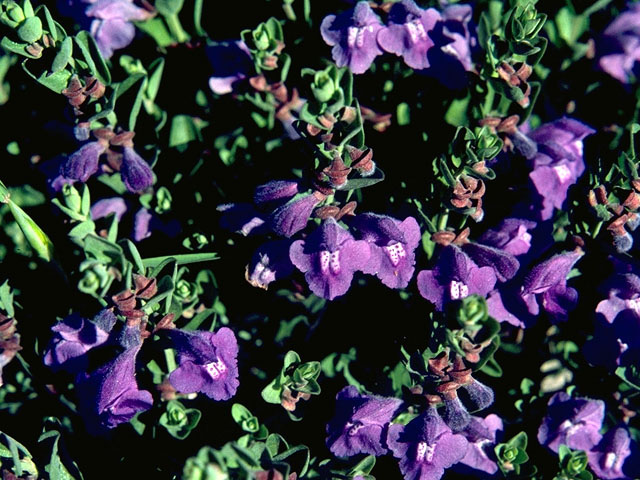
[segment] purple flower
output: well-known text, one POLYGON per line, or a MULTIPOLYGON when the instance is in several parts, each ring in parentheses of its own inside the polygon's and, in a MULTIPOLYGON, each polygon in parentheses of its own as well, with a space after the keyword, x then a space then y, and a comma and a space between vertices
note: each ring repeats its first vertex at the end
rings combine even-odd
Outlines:
POLYGON ((289 253, 290 259, 295 266, 305 274, 305 278, 312 292, 321 297, 331 300, 347 292, 350 286, 355 271, 364 269, 369 259, 370 253, 369 245, 364 241, 356 241, 349 232, 337 224, 333 218, 328 218, 321 226, 314 231, 304 240, 295 241, 292 245, 289 253))
POLYGON ((451 42, 441 47, 442 51, 447 54, 458 60, 465 70, 470 71, 473 67, 472 58, 472 51, 476 46, 476 40, 473 35, 473 29, 471 23, 473 13, 471 5, 450 4, 446 6, 442 12, 442 17, 444 24, 443 32, 445 36, 451 39, 451 42))
POLYGON ((238 346, 235 335, 231 329, 224 327, 214 333, 202 331, 190 331, 174 329, 164 331, 173 343, 174 348, 178 351, 179 365, 169 376, 170 383, 178 392, 185 393, 201 392, 215 400, 227 400, 234 396, 239 385, 237 364, 238 346))
POLYGON ((247 267, 245 277, 248 282, 253 286, 266 289, 270 283, 276 280, 287 277, 293 273, 294 268, 289 257, 289 250, 292 242, 288 240, 276 240, 278 241, 268 242, 260 246, 253 255, 250 263, 247 267))
POLYGON ((628 311, 640 320, 640 277, 634 274, 620 274, 616 275, 608 282, 607 286, 609 290, 608 298, 597 304, 596 311, 604 316, 608 323, 614 323, 615 319, 621 312, 628 311))
POLYGON ((221 95, 227 94, 233 92, 233 84, 247 77, 253 69, 253 64, 250 53, 243 41, 234 41, 232 42, 223 42, 207 47, 207 55, 213 68, 213 74, 209 80, 209 86, 214 93, 221 95))
POLYGON ((497 472, 498 468, 493 451, 496 441, 496 432, 503 429, 503 423, 500 417, 494 414, 490 414, 483 418, 473 416, 466 428, 461 433, 467 440, 469 444, 466 454, 460 461, 460 463, 477 470, 483 471, 489 474, 493 474, 497 472))
POLYGON ((595 131, 574 119, 563 118, 554 122, 542 125, 528 136, 538 144, 538 152, 532 161, 533 169, 529 175, 537 192, 542 197, 542 207, 539 213, 540 220, 547 220, 551 218, 554 208, 561 209, 566 198, 569 187, 574 184, 584 171, 583 150, 583 139, 595 131))
POLYGON ((529 220, 514 218, 507 218, 502 221, 496 229, 487 230, 479 239, 480 243, 501 249, 506 252, 516 256, 522 255, 527 253, 531 247, 531 242, 532 236, 528 231, 536 227, 536 223, 529 220))
POLYGON ((604 402, 600 400, 593 400, 581 397, 571 398, 566 392, 558 392, 552 396, 548 404, 547 413, 538 431, 537 439, 540 443, 557 453, 559 446, 563 444, 573 449, 589 451, 601 440, 602 436, 599 432, 602 426, 604 415, 604 402))
POLYGON ((153 173, 147 162, 138 155, 132 147, 124 147, 123 152, 122 163, 120 171, 124 184, 129 191, 133 193, 141 193, 153 184, 153 173))
POLYGON ((402 403, 400 399, 360 394, 355 386, 349 386, 342 389, 336 396, 336 414, 327 426, 327 445, 333 454, 340 457, 349 457, 360 453, 364 453, 378 456, 386 453, 385 441, 387 426, 402 403))
POLYGON ((61 166, 60 174, 64 177, 85 183, 90 177, 98 171, 99 157, 106 151, 106 146, 98 141, 87 143, 75 152, 70 155, 65 163, 61 166))
POLYGON ((139 242, 151 236, 153 232, 158 231, 163 233, 170 237, 175 237, 181 230, 180 222, 178 220, 174 219, 164 222, 155 214, 142 206, 136 213, 134 217, 134 225, 131 235, 135 242, 139 242))
POLYGON ((587 452, 590 467, 599 479, 612 479, 627 478, 622 469, 624 463, 631 453, 630 445, 631 441, 627 429, 619 427, 609 430, 604 436, 598 445, 592 450, 587 452))
POLYGON ((430 66, 427 56, 427 51, 435 45, 428 33, 433 30, 436 24, 441 18, 437 10, 430 8, 425 10, 418 7, 413 0, 402 0, 393 5, 389 14, 390 25, 381 29, 377 37, 379 46, 384 50, 402 57, 408 66, 415 69, 424 69, 430 66))
POLYGON ((578 294, 576 290, 566 285, 566 278, 576 262, 582 257, 583 252, 575 251, 558 254, 534 267, 524 280, 520 295, 527 306, 529 313, 535 316, 539 314, 541 304, 543 309, 555 320, 566 320, 569 311, 576 306, 578 294))
POLYGON ((450 244, 441 251, 436 267, 432 270, 424 270, 418 273, 418 288, 421 295, 435 305, 437 310, 442 310, 447 303, 464 298, 472 294, 477 294, 484 297, 492 290, 496 282, 496 275, 492 267, 478 267, 460 248, 450 244))
POLYGON ((78 393, 80 397, 81 407, 85 414, 89 427, 95 426, 113 428, 122 423, 129 422, 137 413, 150 409, 153 403, 153 399, 151 393, 145 390, 139 390, 135 377, 135 369, 136 357, 142 345, 139 339, 137 345, 130 346, 114 359, 80 380, 78 386, 78 393))
POLYGON ((600 68, 613 77, 623 83, 628 83, 633 73, 637 75, 636 62, 640 61, 640 4, 634 3, 609 24, 597 44, 597 50, 600 68))
POLYGON ((91 6, 87 8, 86 13, 88 17, 95 18, 91 25, 91 34, 95 39, 102 54, 106 58, 110 58, 115 50, 123 48, 127 46, 132 42, 135 35, 135 28, 131 21, 143 21, 153 17, 152 13, 142 8, 135 6, 131 0, 98 0, 91 2, 91 6))
POLYGON ((116 321, 116 317, 110 309, 103 309, 91 321, 74 314, 57 323, 51 329, 54 334, 44 354, 44 364, 55 370, 64 369, 71 372, 78 372, 86 369, 87 363, 86 353, 91 349, 103 344, 107 341, 110 332, 116 321))
POLYGON ((264 217, 256 210, 254 206, 248 203, 241 203, 237 204, 225 204, 219 205, 216 210, 223 213, 220 223, 222 227, 228 230, 247 236, 250 234, 261 232, 266 229, 264 217))
POLYGON ((313 192, 308 194, 302 194, 298 195, 285 204, 275 209, 271 214, 268 219, 271 229, 279 235, 289 238, 299 231, 305 228, 313 210, 320 200, 313 192))
POLYGON ((359 238, 367 242, 370 248, 370 260, 363 270, 364 273, 375 275, 387 286, 391 288, 405 288, 411 279, 415 269, 415 250, 421 239, 421 234, 417 221, 412 217, 407 217, 403 222, 387 216, 370 213, 365 213, 356 216, 350 223, 359 230, 359 238))
POLYGON ((359 1, 354 8, 339 15, 329 15, 323 19, 320 27, 322 38, 329 46, 333 46, 332 57, 338 67, 348 66, 354 74, 362 74, 369 68, 375 57, 383 53, 376 40, 378 33, 383 27, 380 19, 373 11, 367 1, 359 1))
POLYGON ((450 429, 439 416, 435 408, 431 407, 425 413, 414 419, 408 425, 390 424, 387 442, 395 457, 400 459, 399 466, 405 480, 437 480, 441 478, 445 470, 465 457, 468 446, 468 442, 463 435, 452 433, 450 429))
POLYGON ((275 180, 259 186, 255 189, 253 200, 255 205, 259 208, 267 207, 275 204, 277 205, 287 201, 299 193, 299 182, 290 180, 275 180))
POLYGON ((127 206, 124 200, 120 197, 112 197, 110 198, 102 199, 96 202, 91 208, 90 212, 92 220, 97 220, 106 217, 111 214, 114 214, 117 221, 119 222, 127 210, 127 206))
POLYGON ((514 255, 501 249, 475 242, 468 242, 462 246, 463 251, 478 265, 482 267, 488 266, 492 268, 497 278, 500 282, 504 282, 514 277, 521 265, 514 255))

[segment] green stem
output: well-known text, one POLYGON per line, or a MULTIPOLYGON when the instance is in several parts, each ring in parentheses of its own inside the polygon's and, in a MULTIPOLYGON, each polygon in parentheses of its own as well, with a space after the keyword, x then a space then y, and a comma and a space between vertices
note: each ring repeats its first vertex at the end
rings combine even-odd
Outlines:
POLYGON ((177 365, 175 359, 175 354, 173 349, 168 348, 164 350, 167 367, 169 372, 171 372, 177 368, 177 365))
POLYGON ((166 15, 165 20, 170 31, 172 36, 176 39, 178 43, 186 43, 189 39, 189 35, 185 32, 177 15, 166 15))
POLYGON ((297 18, 291 4, 287 3, 283 3, 283 9, 288 19, 292 21, 296 21, 298 19, 297 18))
POLYGON ((439 218, 438 223, 438 229, 439 231, 443 231, 445 230, 447 225, 448 219, 449 210, 447 208, 441 215, 439 218))

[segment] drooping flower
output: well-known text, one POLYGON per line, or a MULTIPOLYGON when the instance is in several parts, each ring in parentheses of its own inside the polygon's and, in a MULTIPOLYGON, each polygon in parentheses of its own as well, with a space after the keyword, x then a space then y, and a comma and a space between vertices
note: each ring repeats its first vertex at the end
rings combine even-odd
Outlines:
POLYGON ((276 280, 287 277, 293 273, 294 267, 289 257, 289 250, 292 242, 288 240, 276 240, 278 241, 268 242, 262 245, 255 251, 249 264, 246 269, 245 278, 252 286, 267 289, 269 284, 276 280))
POLYGON ((332 218, 328 218, 304 240, 295 241, 292 245, 289 253, 292 263, 303 273, 312 292, 321 297, 331 300, 347 292, 350 286, 355 271, 364 269, 370 257, 370 249, 367 242, 360 240, 356 241, 349 232, 342 227, 332 218))
POLYGON ((111 214, 114 214, 117 221, 119 222, 128 209, 126 203, 122 197, 112 197, 108 198, 102 199, 94 203, 90 209, 91 219, 96 220, 106 217, 111 214))
POLYGON ((91 349, 103 344, 107 341, 110 332, 116 322, 116 317, 110 309, 104 309, 91 320, 83 318, 76 314, 70 315, 55 325, 50 329, 55 333, 44 353, 44 364, 55 370, 63 369, 72 372, 78 372, 84 370, 87 365, 86 353, 91 349))
POLYGON ((405 480, 437 480, 441 478, 445 470, 464 458, 469 444, 462 434, 453 434, 449 428, 438 414, 435 408, 431 407, 424 413, 405 426, 398 424, 390 425, 387 440, 388 445, 395 457, 400 459, 399 466, 405 480))
POLYGON ((378 456, 387 452, 385 439, 388 425, 402 403, 399 399, 358 393, 357 387, 349 386, 342 389, 336 396, 336 414, 327 426, 327 445, 333 454, 340 457, 349 457, 360 453, 364 453, 378 456))
POLYGON ((558 254, 534 267, 524 280, 520 295, 527 306, 529 313, 535 316, 539 314, 540 306, 555 320, 566 320, 569 311, 573 309, 577 303, 578 294, 576 290, 567 286, 567 276, 575 264, 582 256, 583 252, 575 251, 558 254))
POLYGON ((313 210, 320 201, 319 194, 315 193, 302 194, 298 195, 285 204, 275 209, 268 218, 269 225, 273 231, 279 235, 289 238, 299 231, 305 228, 313 210))
POLYGON ((253 70, 253 64, 250 53, 243 41, 234 41, 217 43, 207 47, 207 55, 212 66, 213 70, 213 74, 209 79, 209 87, 215 93, 221 95, 227 94, 233 92, 233 84, 246 78, 253 70))
POLYGON ((299 182, 291 180, 274 180, 258 186, 255 190, 253 198, 254 203, 258 208, 262 208, 275 205, 277 206, 289 200, 299 193, 299 182))
POLYGON ((600 68, 613 77, 623 83, 628 83, 632 75, 638 75, 637 63, 640 59, 640 4, 633 3, 606 27, 601 37, 597 42, 597 54, 600 68))
POLYGON ((614 479, 625 479, 629 478, 623 471, 623 467, 626 459, 631 455, 630 445, 631 441, 628 431, 625 428, 619 427, 610 430, 605 434, 600 442, 594 449, 587 452, 590 467, 598 478, 607 480, 614 479))
POLYGON ((130 22, 147 20, 153 16, 152 12, 136 6, 132 0, 94 0, 85 12, 87 17, 94 18, 91 24, 91 32, 104 58, 110 58, 114 51, 128 46, 133 40, 135 36, 135 26, 130 22))
POLYGON ((77 180, 84 183, 93 175, 98 171, 99 158, 106 150, 106 146, 101 141, 95 141, 87 143, 70 155, 65 163, 61 166, 60 174, 64 177, 70 179, 77 180))
POLYGON ((202 331, 189 331, 177 329, 163 330, 178 352, 179 367, 169 375, 170 384, 179 392, 184 393, 201 392, 215 400, 227 400, 235 394, 239 384, 237 363, 238 345, 235 335, 231 329, 224 327, 214 333, 202 331))
POLYGON ((477 294, 484 297, 492 290, 496 282, 496 276, 492 267, 478 267, 458 246, 450 245, 443 249, 433 270, 424 270, 418 273, 418 288, 422 296, 435 305, 438 310, 442 310, 447 303, 464 298, 472 294, 477 294))
POLYGON ((405 288, 411 279, 415 269, 415 250, 420 242, 421 234, 417 221, 412 217, 408 217, 402 222, 391 217, 370 213, 358 214, 350 223, 357 228, 359 233, 358 237, 369 244, 371 254, 367 266, 363 269, 364 273, 375 275, 387 286, 391 288, 405 288))
POLYGON ((503 423, 501 418, 494 414, 490 414, 483 418, 473 416, 466 428, 461 433, 467 440, 469 444, 466 454, 460 461, 460 463, 477 470, 483 471, 489 474, 497 473, 498 467, 493 451, 496 441, 496 432, 503 429, 503 423))
POLYGON ((529 220, 514 218, 506 218, 494 229, 487 230, 479 239, 480 243, 501 249, 506 252, 516 256, 523 255, 527 253, 531 247, 531 241, 532 237, 529 231, 536 227, 536 223, 529 220))
POLYGON ((367 1, 362 0, 357 3, 353 9, 338 15, 329 15, 323 19, 320 29, 323 40, 332 47, 332 58, 338 67, 348 66, 355 75, 363 73, 370 67, 376 56, 383 53, 379 47, 376 39, 379 31, 383 28, 380 18, 374 13, 367 1))
POLYGON ((409 67, 416 69, 424 69, 430 66, 427 56, 427 51, 435 45, 429 34, 441 17, 438 11, 434 8, 424 9, 419 8, 413 0, 403 0, 394 4, 389 13, 389 25, 381 29, 377 37, 378 43, 383 50, 401 56, 409 67))
POLYGON ((537 437, 539 442, 557 453, 559 446, 563 444, 573 449, 589 451, 601 440, 602 436, 599 432, 604 418, 604 402, 600 400, 594 400, 580 397, 572 398, 565 392, 558 392, 551 397, 548 404, 547 413, 538 431, 537 437))
POLYGON ((124 184, 129 191, 133 193, 141 193, 153 184, 153 173, 150 167, 144 159, 138 155, 132 147, 125 146, 123 150, 122 164, 120 170, 124 184))

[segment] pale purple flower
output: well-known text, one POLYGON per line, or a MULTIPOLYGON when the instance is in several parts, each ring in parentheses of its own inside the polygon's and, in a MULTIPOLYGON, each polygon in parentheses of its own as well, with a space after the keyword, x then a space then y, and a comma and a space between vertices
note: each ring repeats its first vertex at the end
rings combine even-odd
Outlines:
POLYGON ((613 77, 623 83, 628 83, 632 75, 638 75, 637 64, 640 59, 640 4, 633 3, 607 26, 597 44, 597 52, 600 68, 613 77))
POLYGON ((104 58, 110 58, 114 51, 128 46, 133 40, 135 36, 135 28, 131 21, 145 21, 154 15, 149 11, 134 5, 132 0, 94 0, 85 12, 87 16, 94 19, 91 25, 91 32, 104 58))
POLYGON ((170 237, 175 237, 181 230, 180 222, 176 219, 171 219, 165 222, 159 216, 148 209, 141 207, 136 213, 134 217, 134 225, 131 235, 135 242, 139 242, 151 236, 153 232, 161 232, 170 237))
POLYGON ((378 456, 386 453, 386 438, 387 428, 389 423, 402 403, 400 399, 358 393, 357 387, 349 386, 342 389, 336 396, 336 414, 327 426, 327 445, 333 454, 340 457, 349 457, 357 454, 364 453, 378 456))
POLYGON ((123 182, 128 190, 133 193, 141 193, 153 184, 153 173, 150 167, 144 159, 138 155, 132 147, 124 147, 123 151, 122 164, 120 170, 123 182))
POLYGON ((291 244, 291 240, 276 240, 262 245, 254 252, 251 261, 247 267, 245 277, 248 282, 253 286, 266 289, 270 283, 276 280, 287 277, 293 273, 294 267, 289 257, 289 251, 291 244))
POLYGON ((531 315, 537 316, 540 311, 540 306, 555 320, 566 320, 569 311, 576 307, 578 295, 576 290, 567 286, 567 277, 574 265, 582 256, 584 252, 574 251, 555 255, 549 259, 535 266, 525 278, 520 292, 520 296, 527 306, 528 310, 531 315))
POLYGON ((237 41, 216 43, 207 47, 206 52, 213 69, 213 74, 209 79, 209 86, 214 93, 221 95, 227 94, 232 92, 234 83, 243 80, 252 72, 254 67, 250 52, 242 40, 237 41))
POLYGON ((628 431, 625 428, 619 427, 610 430, 605 434, 600 442, 594 449, 587 452, 590 467, 599 479, 613 480, 611 479, 627 479, 628 477, 623 471, 623 466, 626 460, 631 454, 630 444, 631 442, 628 431))
POLYGON ((366 241, 369 245, 371 254, 367 266, 363 269, 364 273, 375 275, 381 280, 383 284, 391 288, 405 288, 411 279, 415 269, 415 251, 421 239, 421 233, 417 221, 412 217, 408 217, 402 222, 391 217, 370 213, 358 214, 350 223, 354 226, 359 230, 358 238, 366 241))
POLYGON ((563 118, 541 126, 528 136, 537 143, 538 151, 532 161, 532 170, 529 176, 537 192, 542 199, 541 210, 537 213, 542 221, 550 219, 555 209, 562 209, 569 187, 574 184, 584 171, 583 148, 583 139, 596 131, 575 120, 567 118, 563 118))
POLYGON ((402 57, 408 66, 415 69, 424 69, 430 66, 427 53, 434 45, 434 41, 429 35, 441 17, 435 8, 423 9, 419 8, 413 0, 402 0, 394 4, 389 13, 390 24, 379 31, 377 38, 379 46, 384 50, 402 57))
POLYGON ((451 4, 445 6, 441 14, 444 25, 443 30, 444 35, 452 40, 452 42, 440 47, 443 52, 458 60, 465 70, 469 71, 473 69, 472 56, 472 51, 477 47, 477 41, 474 34, 472 22, 473 11, 471 5, 457 4, 451 4))
POLYGON ((405 480, 439 480, 446 469, 462 460, 466 455, 468 443, 464 436, 460 434, 453 434, 449 428, 438 414, 435 408, 432 407, 405 426, 398 424, 390 425, 387 440, 388 445, 394 456, 400 459, 399 466, 405 480))
POLYGON ((163 330, 164 334, 171 340, 178 353, 179 367, 169 375, 170 384, 180 393, 190 393, 201 392, 215 400, 227 400, 234 396, 239 385, 237 364, 238 346, 235 335, 231 329, 224 327, 214 333, 203 331, 189 331, 177 329, 163 330))
POLYGON ((424 270, 419 272, 417 280, 420 294, 436 306, 436 309, 441 311, 447 303, 464 298, 470 295, 475 294, 485 297, 493 288, 496 282, 496 275, 492 267, 478 267, 458 246, 450 245, 443 249, 433 270, 424 270))
POLYGON ((355 75, 363 73, 370 67, 376 56, 383 53, 376 40, 378 33, 383 27, 380 19, 373 11, 367 1, 359 1, 353 9, 338 15, 329 15, 323 19, 320 29, 323 40, 332 47, 332 58, 338 67, 348 66, 355 75))
POLYGON ((106 217, 109 215, 114 214, 117 221, 119 222, 127 210, 126 202, 120 197, 112 197, 99 200, 91 207, 90 211, 91 219, 96 220, 106 217))
POLYGON ((563 444, 572 449, 588 451, 600 442, 602 436, 599 432, 604 418, 604 402, 600 400, 594 400, 580 397, 572 398, 565 392, 558 392, 549 399, 547 412, 538 431, 537 438, 540 443, 557 453, 559 446, 563 444))
POLYGON ((110 309, 104 309, 91 320, 86 319, 76 314, 71 315, 59 322, 51 328, 54 335, 45 351, 43 359, 45 364, 55 370, 63 369, 72 372, 78 372, 85 369, 88 361, 86 354, 89 350, 103 344, 107 341, 110 332, 116 322, 116 317, 110 309))
POLYGON ((611 278, 607 284, 607 287, 609 291, 607 299, 599 302, 596 308, 596 312, 602 314, 608 323, 613 323, 618 315, 624 311, 628 311, 640 321, 640 277, 631 273, 626 274, 618 274, 611 278))
POLYGON ((467 440, 469 444, 466 454, 460 461, 460 463, 477 470, 480 470, 489 474, 493 474, 497 472, 498 468, 493 450, 496 443, 496 432, 503 430, 503 423, 501 418, 494 414, 490 414, 483 418, 474 416, 464 430, 460 432, 467 440))
POLYGON ((217 206, 216 210, 223 213, 220 222, 221 226, 226 229, 247 236, 250 234, 264 233, 266 229, 266 222, 263 214, 259 213, 253 205, 248 203, 240 203, 236 204, 224 204, 217 206))
POLYGON ((285 204, 275 209, 269 216, 268 221, 270 228, 279 235, 289 238, 306 227, 312 212, 320 200, 313 192, 306 194, 301 194, 294 197, 285 204))
POLYGON ((61 167, 60 174, 67 179, 77 180, 84 183, 93 175, 98 171, 99 158, 106 150, 106 146, 102 143, 98 141, 94 141, 85 144, 69 156, 67 160, 61 167))
POLYGON ((529 220, 514 218, 506 218, 496 228, 487 230, 478 240, 480 243, 501 249, 506 252, 516 256, 523 255, 527 253, 531 247, 531 243, 532 237, 529 231, 535 228, 537 224, 529 220))
POLYGON ((346 293, 350 287, 354 272, 365 268, 370 257, 370 249, 367 242, 360 240, 356 241, 349 232, 342 227, 332 218, 328 218, 304 240, 295 241, 292 245, 289 253, 291 261, 299 270, 305 274, 305 278, 312 292, 321 297, 331 300, 346 293))
POLYGON ((521 299, 518 294, 518 292, 514 292, 512 288, 504 290, 505 295, 498 289, 491 291, 487 297, 487 305, 490 316, 499 322, 506 322, 519 328, 524 328, 528 325, 522 319, 529 320, 530 316, 526 309, 526 305, 522 305, 521 299), (503 303, 510 300, 509 308, 503 303), (516 314, 512 313, 512 310, 518 313, 516 314))
POLYGON ((299 193, 299 182, 291 180, 275 180, 256 187, 253 198, 254 204, 259 208, 267 207, 284 203, 299 193))

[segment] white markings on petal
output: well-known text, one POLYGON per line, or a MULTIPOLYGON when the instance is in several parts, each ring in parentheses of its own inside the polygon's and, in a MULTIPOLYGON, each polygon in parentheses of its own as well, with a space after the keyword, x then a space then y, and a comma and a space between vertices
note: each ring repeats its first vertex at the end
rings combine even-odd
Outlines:
POLYGON ((640 298, 632 298, 634 299, 629 299, 625 301, 627 307, 632 310, 637 314, 640 315, 640 298))
POLYGON ((330 268, 332 273, 337 274, 340 272, 339 251, 336 251, 330 254, 330 268))
POLYGON ((561 183, 566 183, 571 179, 572 175, 570 169, 565 165, 558 165, 553 167, 552 167, 554 171, 561 183))
POLYGON ((356 27, 348 27, 348 31, 347 44, 350 48, 352 48, 356 45, 356 41, 359 31, 360 30, 356 27))
POLYGON ((226 365, 221 361, 223 360, 219 359, 217 361, 206 364, 203 366, 212 379, 217 380, 227 369, 226 365))
POLYGON ((469 290, 467 285, 462 282, 456 281, 455 280, 450 282, 449 291, 451 300, 457 300, 465 298, 469 295, 469 290))
POLYGON ((350 437, 356 434, 360 429, 364 427, 364 425, 360 422, 357 421, 352 423, 350 422, 347 423, 348 430, 347 433, 350 437))
POLYGON ((321 270, 323 273, 327 273, 328 271, 331 258, 331 254, 330 252, 325 250, 320 252, 320 266, 321 270))
POLYGON ((324 250, 320 252, 320 268, 322 272, 326 274, 330 272, 334 274, 338 274, 341 270, 339 258, 339 251, 331 252, 324 250))
POLYGON ((387 246, 383 247, 383 249, 389 258, 393 266, 397 266, 400 262, 402 258, 405 258, 407 254, 403 246, 400 242, 387 246))
POLYGON ((423 41, 427 39, 427 34, 421 21, 419 20, 414 20, 404 24, 408 34, 409 34, 410 40, 413 45, 420 41, 423 41))
POLYGON ((603 467, 607 470, 610 469, 615 465, 617 456, 614 452, 610 452, 605 455, 603 463, 603 467))
POLYGON ((416 459, 418 461, 423 461, 431 462, 433 458, 435 449, 435 445, 430 445, 426 442, 419 442, 417 446, 416 459))

